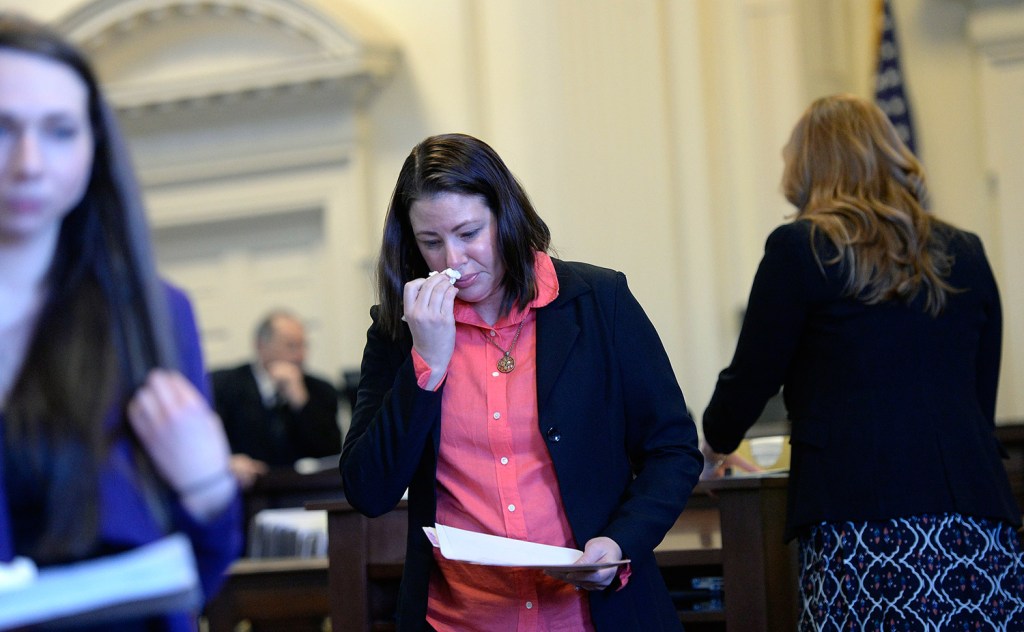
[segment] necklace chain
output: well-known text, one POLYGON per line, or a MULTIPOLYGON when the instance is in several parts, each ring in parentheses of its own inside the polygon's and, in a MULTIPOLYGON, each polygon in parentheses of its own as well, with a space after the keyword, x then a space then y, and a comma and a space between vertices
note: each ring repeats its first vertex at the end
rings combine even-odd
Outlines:
POLYGON ((526 321, 526 316, 525 314, 516 331, 509 347, 507 350, 503 349, 493 338, 486 333, 483 334, 488 341, 504 354, 497 362, 497 369, 502 373, 509 373, 513 371, 515 367, 515 361, 511 354, 518 340, 526 321))

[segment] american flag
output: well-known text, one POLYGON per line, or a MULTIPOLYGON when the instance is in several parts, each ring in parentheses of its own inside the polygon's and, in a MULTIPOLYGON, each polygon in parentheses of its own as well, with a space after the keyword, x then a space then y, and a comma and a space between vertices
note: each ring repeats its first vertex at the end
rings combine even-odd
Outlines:
POLYGON ((879 36, 875 82, 875 101, 888 116, 896 128, 901 138, 912 152, 917 153, 910 107, 905 88, 905 79, 901 67, 898 43, 889 0, 879 0, 878 8, 881 31, 879 36))

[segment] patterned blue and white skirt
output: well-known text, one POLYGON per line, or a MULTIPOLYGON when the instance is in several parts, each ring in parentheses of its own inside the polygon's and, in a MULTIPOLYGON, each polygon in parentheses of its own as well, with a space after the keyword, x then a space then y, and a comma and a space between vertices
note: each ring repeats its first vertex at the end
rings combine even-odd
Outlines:
POLYGON ((800 538, 801 594, 800 631, 975 631, 1024 632, 1024 547, 1021 536, 1007 523, 953 514, 917 516, 886 521, 825 523, 811 528, 808 534, 800 538))

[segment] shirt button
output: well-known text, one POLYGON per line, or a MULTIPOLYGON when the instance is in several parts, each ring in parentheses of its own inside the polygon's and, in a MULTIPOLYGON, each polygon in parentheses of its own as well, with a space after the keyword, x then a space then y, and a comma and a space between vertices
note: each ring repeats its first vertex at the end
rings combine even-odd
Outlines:
POLYGON ((489 333, 491 337, 495 337, 497 335, 495 330, 491 330, 489 333))
POLYGON ((533 607, 533 603, 529 601, 527 601, 525 605, 526 608, 528 609, 532 609, 533 607))
POLYGON ((508 511, 513 512, 514 512, 516 508, 514 504, 509 504, 508 507, 508 511))
POLYGON ((501 464, 506 465, 508 464, 509 460, 507 457, 502 457, 500 460, 501 464))
POLYGON ((494 372, 492 372, 492 377, 499 377, 500 375, 500 373, 496 371, 494 372))
POLYGON ((500 419, 501 417, 501 413, 499 412, 494 412, 493 414, 493 418, 496 420, 500 419))

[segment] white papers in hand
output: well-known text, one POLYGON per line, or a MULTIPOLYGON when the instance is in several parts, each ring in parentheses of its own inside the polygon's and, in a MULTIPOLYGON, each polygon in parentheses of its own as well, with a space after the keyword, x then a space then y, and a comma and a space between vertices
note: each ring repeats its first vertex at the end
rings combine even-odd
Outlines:
POLYGON ((548 569, 562 569, 568 567, 581 571, 596 570, 626 563, 630 560, 597 564, 579 565, 573 564, 584 554, 580 550, 536 543, 489 535, 438 524, 434 528, 424 527, 427 536, 435 547, 439 547, 442 554, 446 559, 484 565, 548 569))
POLYGON ((0 592, 22 588, 35 580, 38 572, 35 565, 31 559, 23 557, 16 557, 10 562, 6 563, 0 562, 0 592))
POLYGON ((189 539, 181 534, 172 534, 154 542, 123 553, 66 565, 41 568, 35 579, 19 588, 0 592, 0 631, 46 622, 103 624, 112 620, 172 612, 186 612, 199 608, 202 598, 197 570, 189 539))

